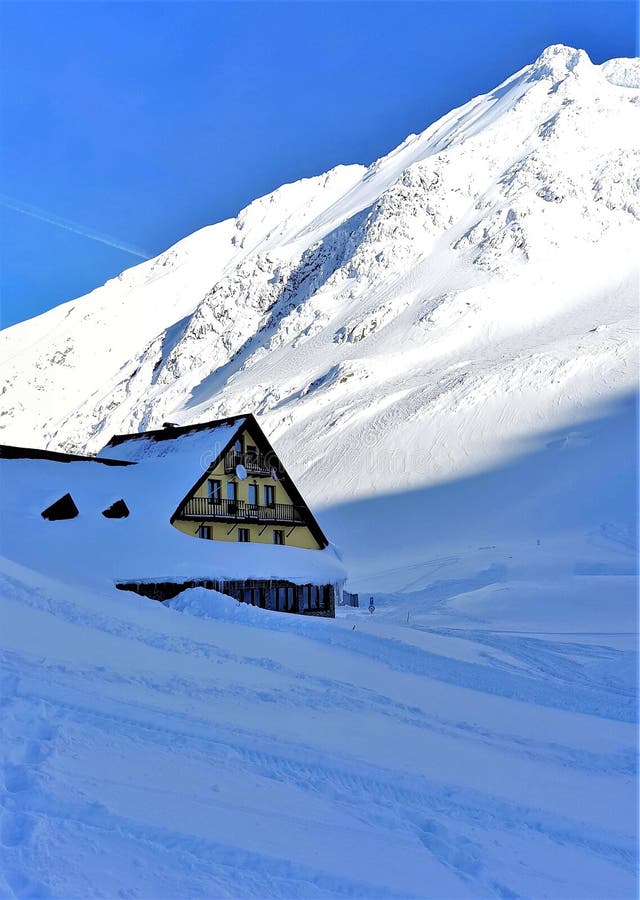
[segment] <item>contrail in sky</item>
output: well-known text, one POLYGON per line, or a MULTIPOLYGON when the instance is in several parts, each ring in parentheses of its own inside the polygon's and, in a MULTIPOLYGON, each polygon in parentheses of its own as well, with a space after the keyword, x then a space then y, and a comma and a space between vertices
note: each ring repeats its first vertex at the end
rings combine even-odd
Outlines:
POLYGON ((31 217, 112 247, 146 260, 151 258, 151 254, 133 245, 125 243, 116 238, 90 229, 78 224, 62 218, 45 210, 0 194, 0 205, 31 217))

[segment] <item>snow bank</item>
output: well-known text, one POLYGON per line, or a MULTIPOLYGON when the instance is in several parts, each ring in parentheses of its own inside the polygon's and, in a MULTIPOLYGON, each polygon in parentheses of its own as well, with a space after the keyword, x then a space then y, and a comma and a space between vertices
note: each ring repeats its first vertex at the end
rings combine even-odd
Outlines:
POLYGON ((272 612, 240 602, 229 596, 216 591, 202 588, 191 588, 184 591, 176 597, 164 603, 164 607, 199 618, 214 619, 226 622, 236 622, 240 624, 258 624, 265 621, 265 617, 273 616, 272 612))
MULTIPOLYGON (((610 609, 592 604, 585 629, 576 621, 570 635, 544 634, 540 615, 534 633, 505 634, 502 623, 516 621, 523 609, 516 585, 494 629, 491 596, 480 603, 459 584, 445 589, 441 611, 415 622, 421 599, 376 597, 377 613, 351 609, 342 620, 322 620, 268 613, 198 589, 173 602, 183 613, 113 590, 95 590, 52 578, 0 559, 0 682, 2 693, 0 734, 0 893, 7 896, 106 897, 334 897, 532 897, 621 900, 637 894, 637 682, 632 639, 610 634, 610 609)), ((554 608, 544 606, 549 632, 571 617, 577 598, 559 588, 554 608)), ((530 612, 541 604, 531 594, 525 605, 530 612)))

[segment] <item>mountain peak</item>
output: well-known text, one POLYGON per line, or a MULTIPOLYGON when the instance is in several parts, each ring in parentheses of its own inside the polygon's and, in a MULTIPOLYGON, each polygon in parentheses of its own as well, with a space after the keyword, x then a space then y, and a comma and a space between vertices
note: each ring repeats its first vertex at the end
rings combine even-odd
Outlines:
POLYGON ((553 44, 544 49, 531 67, 531 72, 529 80, 540 80, 546 78, 550 78, 555 81, 565 77, 579 66, 584 67, 591 65, 591 61, 587 53, 583 50, 574 48, 561 44, 553 44))

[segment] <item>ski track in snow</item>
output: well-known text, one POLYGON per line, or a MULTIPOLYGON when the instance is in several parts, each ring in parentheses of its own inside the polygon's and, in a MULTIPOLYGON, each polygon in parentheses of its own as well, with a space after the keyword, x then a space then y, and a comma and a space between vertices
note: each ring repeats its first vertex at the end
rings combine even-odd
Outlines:
POLYGON ((354 610, 332 623, 265 613, 242 624, 242 610, 231 602, 232 618, 206 622, 140 600, 115 614, 12 575, 3 576, 1 592, 15 628, 13 647, 2 654, 2 869, 9 897, 114 895, 126 885, 126 896, 271 896, 461 897, 582 896, 629 896, 635 877, 635 839, 626 825, 633 813, 630 797, 617 816, 600 816, 599 805, 629 792, 636 766, 632 724, 634 672, 602 633, 594 643, 575 643, 453 627, 403 627, 395 623, 420 608, 415 602, 397 606, 380 595, 381 619, 354 610), (589 789, 590 800, 582 810, 573 795, 589 789), (85 645, 74 660, 73 634, 85 645), (446 749, 460 760, 444 767, 446 749), (475 770, 460 762, 475 758, 475 770))

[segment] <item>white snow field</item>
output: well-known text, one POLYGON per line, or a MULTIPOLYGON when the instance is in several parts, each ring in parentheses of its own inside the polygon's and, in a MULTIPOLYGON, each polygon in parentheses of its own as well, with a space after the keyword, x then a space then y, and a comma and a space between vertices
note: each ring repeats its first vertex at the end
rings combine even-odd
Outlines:
MULTIPOLYGON (((101 548, 88 550, 81 521, 44 523, 39 504, 59 496, 56 464, 21 464, 0 488, 3 557, 0 561, 0 896, 65 898, 374 897, 608 900, 638 896, 637 315, 640 196, 640 62, 626 59, 593 66, 584 52, 557 46, 491 92, 465 104, 369 167, 349 166, 281 188, 230 220, 204 229, 88 295, 0 333, 0 441, 95 453, 115 434, 254 411, 329 537, 340 549, 361 609, 339 608, 335 621, 264 612, 197 588, 164 605, 113 588, 104 574, 147 557, 136 553, 133 514, 127 525, 131 545, 111 543, 101 522, 101 548), (101 561, 100 577, 89 578, 93 558, 101 561)), ((187 562, 205 566, 203 542, 195 542, 187 562)), ((125 469, 108 477, 119 485, 136 478, 125 469)), ((167 572, 173 571, 176 540, 167 542, 167 572)))
POLYGON ((144 598, 79 590, 7 561, 2 563, 2 680, 1 895, 11 897, 431 897, 629 898, 636 895, 635 598, 633 578, 619 574, 610 602, 603 604, 603 576, 583 576, 578 589, 564 580, 522 591, 517 583, 479 592, 462 586, 454 596, 379 597, 376 613, 355 609, 332 621, 265 612, 198 588, 177 597, 171 610, 144 598))

